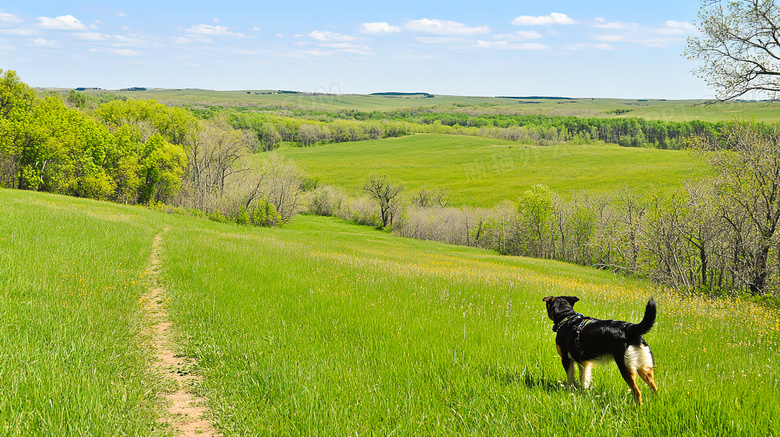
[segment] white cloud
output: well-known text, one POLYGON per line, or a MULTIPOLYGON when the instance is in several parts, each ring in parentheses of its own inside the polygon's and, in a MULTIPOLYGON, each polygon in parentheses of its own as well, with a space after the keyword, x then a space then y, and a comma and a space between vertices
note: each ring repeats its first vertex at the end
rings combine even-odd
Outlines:
POLYGON ((511 24, 516 25, 530 26, 547 25, 552 25, 557 24, 564 25, 573 24, 576 22, 565 14, 554 12, 545 16, 519 16, 514 19, 511 24))
POLYGON ((476 45, 479 47, 491 49, 512 50, 545 50, 549 48, 549 47, 543 44, 533 43, 520 43, 503 40, 491 42, 488 41, 478 40, 476 45))
POLYGON ((57 48, 61 46, 57 41, 42 39, 44 38, 37 38, 33 40, 32 39, 33 46, 39 47, 52 48, 57 48))
POLYGON ((609 35, 601 35, 596 37, 595 39, 601 41, 616 42, 623 41, 627 40, 625 35, 615 35, 611 34, 609 35))
POLYGON ((13 14, 0 12, 0 23, 19 23, 23 21, 18 17, 13 14))
POLYGON ((530 31, 520 31, 514 32, 510 34, 506 34, 496 35, 495 38, 500 40, 523 41, 533 39, 540 39, 544 36, 538 32, 534 30, 530 31))
POLYGON ((244 34, 231 31, 229 27, 217 25, 200 24, 191 26, 185 30, 188 36, 202 38, 207 41, 212 42, 207 38, 216 37, 231 37, 243 39, 248 37, 244 34))
POLYGON ((417 41, 424 44, 447 44, 463 46, 472 43, 474 41, 466 38, 458 37, 450 37, 444 36, 440 37, 418 36, 414 38, 417 41))
POLYGON ((602 29, 617 30, 633 30, 638 28, 641 26, 637 23, 612 22, 608 22, 610 23, 598 24, 593 27, 602 29))
POLYGON ((686 22, 681 22, 673 20, 669 20, 665 23, 667 27, 656 29, 656 34, 667 35, 685 35, 699 31, 695 26, 690 23, 686 22))
POLYGON ((54 30, 87 30, 88 27, 71 15, 67 15, 54 18, 44 17, 38 17, 39 22, 38 26, 45 29, 54 30))
POLYGON ((600 44, 580 43, 572 44, 565 47, 565 49, 574 51, 587 50, 604 50, 611 51, 616 50, 615 47, 605 43, 600 44))
POLYGON ((370 54, 370 49, 368 46, 356 44, 348 43, 337 43, 328 45, 329 47, 351 53, 354 53, 364 55, 370 54))
POLYGON ((135 50, 130 49, 110 48, 94 48, 89 50, 90 52, 101 53, 106 53, 111 54, 116 56, 129 57, 135 57, 142 56, 142 53, 135 50))
POLYGON ((337 42, 350 41, 354 40, 354 37, 349 35, 345 35, 338 33, 327 31, 321 31, 315 30, 308 35, 313 39, 317 41, 324 42, 337 42))
POLYGON ((76 33, 75 36, 79 39, 87 41, 103 41, 111 39, 112 36, 96 32, 85 32, 83 33, 76 33))
POLYGON ((106 49, 106 51, 112 54, 119 56, 140 56, 143 54, 135 50, 129 49, 112 48, 108 48, 110 49, 106 49))
POLYGON ((613 32, 608 34, 600 35, 593 38, 598 41, 631 43, 651 47, 665 48, 683 44, 685 36, 696 31, 695 27, 689 23, 672 20, 667 20, 663 26, 654 27, 637 23, 613 22, 602 22, 594 25, 595 28, 608 30, 613 32))
POLYGON ((228 29, 230 28, 223 26, 215 26, 202 24, 189 27, 186 31, 189 34, 193 35, 214 36, 230 36, 234 34, 228 29))
POLYGON ((20 28, 16 29, 0 29, 0 35, 13 36, 21 37, 28 36, 36 35, 40 33, 38 30, 29 28, 20 28))
POLYGON ((118 41, 117 45, 132 46, 137 46, 144 45, 147 43, 141 38, 137 38, 136 35, 127 36, 119 35, 115 35, 113 38, 118 41))
POLYGON ((400 28, 396 26, 392 26, 385 22, 374 22, 370 23, 365 23, 361 24, 360 28, 360 32, 366 34, 387 34, 400 32, 400 28))
POLYGON ((409 30, 413 31, 439 35, 458 36, 484 34, 490 32, 490 28, 486 25, 478 27, 467 27, 465 24, 451 21, 422 19, 408 22, 404 27, 409 30))

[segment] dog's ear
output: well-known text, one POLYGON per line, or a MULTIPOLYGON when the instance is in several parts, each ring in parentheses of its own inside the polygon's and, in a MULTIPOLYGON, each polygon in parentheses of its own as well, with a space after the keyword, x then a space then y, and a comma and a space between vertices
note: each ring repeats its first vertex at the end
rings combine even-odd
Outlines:
POLYGON ((579 301, 579 298, 575 296, 565 296, 566 299, 570 304, 573 307, 575 303, 579 301))
POLYGON ((548 296, 543 298, 543 301, 547 303, 552 301, 553 299, 554 301, 554 296, 548 296))

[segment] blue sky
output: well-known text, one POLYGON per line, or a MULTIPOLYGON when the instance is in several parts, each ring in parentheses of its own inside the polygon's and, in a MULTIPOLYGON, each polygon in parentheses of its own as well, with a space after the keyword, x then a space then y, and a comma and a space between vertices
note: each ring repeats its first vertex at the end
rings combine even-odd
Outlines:
POLYGON ((239 89, 275 89, 353 93, 396 91, 464 95, 545 95, 583 97, 664 98, 708 98, 713 94, 702 81, 689 73, 696 66, 682 55, 687 37, 694 34, 699 2, 672 0, 648 2, 602 1, 596 2, 568 1, 350 1, 332 2, 295 0, 281 1, 115 1, 0 1, 0 68, 14 70, 32 87, 97 87, 112 89, 134 86, 174 88, 239 89))

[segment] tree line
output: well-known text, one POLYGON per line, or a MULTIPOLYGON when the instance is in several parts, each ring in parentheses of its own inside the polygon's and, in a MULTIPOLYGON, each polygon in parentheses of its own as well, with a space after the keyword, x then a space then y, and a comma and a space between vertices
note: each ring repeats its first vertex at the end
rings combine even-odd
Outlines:
POLYGON ((77 108, 84 101, 72 93, 65 99, 54 96, 40 97, 13 72, 0 70, 0 187, 39 191, 132 204, 164 204, 198 212, 219 220, 232 220, 266 226, 287 222, 299 210, 302 173, 290 162, 272 156, 258 164, 248 158, 257 148, 257 138, 253 132, 235 128, 223 116, 206 121, 198 119, 185 109, 165 106, 153 100, 113 100, 97 105, 94 110, 82 111, 77 108))
POLYGON ((431 133, 489 137, 503 140, 544 145, 572 142, 581 144, 604 143, 616 144, 626 147, 645 147, 677 150, 687 148, 694 138, 718 140, 725 123, 695 120, 684 122, 676 122, 635 118, 586 118, 538 114, 530 115, 516 115, 474 111, 447 111, 419 108, 385 111, 336 110, 332 111, 299 109, 293 110, 259 111, 249 108, 228 108, 211 107, 192 111, 204 119, 226 114, 235 128, 252 130, 259 137, 261 150, 271 150, 285 144, 307 147, 315 144, 370 140, 401 136, 416 133, 431 133))

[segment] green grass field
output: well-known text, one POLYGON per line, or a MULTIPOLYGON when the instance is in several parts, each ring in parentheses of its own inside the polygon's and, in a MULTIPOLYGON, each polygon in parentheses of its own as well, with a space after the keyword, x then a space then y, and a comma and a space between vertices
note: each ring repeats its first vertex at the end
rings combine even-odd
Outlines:
POLYGON ((709 105, 703 100, 616 99, 606 98, 578 98, 570 100, 540 99, 520 99, 498 98, 491 96, 460 96, 436 95, 432 98, 416 97, 393 97, 351 94, 341 94, 336 84, 329 89, 312 90, 308 93, 290 94, 268 94, 269 90, 241 90, 225 91, 190 89, 152 89, 145 91, 106 91, 86 90, 87 94, 109 93, 137 99, 154 99, 167 105, 243 107, 271 106, 318 110, 354 109, 364 111, 387 111, 406 108, 431 107, 441 110, 464 108, 488 109, 492 108, 524 115, 539 113, 543 114, 585 117, 639 117, 651 120, 674 121, 730 121, 734 119, 773 122, 780 122, 780 104, 776 102, 732 102, 709 105), (630 111, 617 115, 614 110, 630 111))
POLYGON ((166 287, 181 354, 199 360, 193 372, 206 377, 199 390, 208 400, 216 427, 226 435, 776 435, 780 435, 780 376, 777 371, 780 336, 780 313, 740 301, 686 297, 660 290, 648 283, 562 263, 496 255, 490 252, 407 239, 327 218, 301 216, 283 229, 241 227, 130 207, 27 192, 0 190, 0 361, 0 430, 10 435, 165 435, 171 432, 155 422, 161 383, 146 374, 150 359, 139 337, 144 270, 154 237, 166 226, 161 253, 161 278, 166 287), (653 396, 644 386, 645 405, 637 407, 614 365, 598 369, 594 375, 594 387, 586 392, 572 391, 562 385, 566 377, 555 352, 554 336, 541 299, 546 295, 579 295, 578 310, 586 315, 639 321, 648 297, 655 296, 659 306, 658 323, 646 337, 656 356, 659 393, 653 396))
POLYGON ((651 188, 672 189, 680 186, 683 180, 702 178, 707 166, 689 152, 620 147, 612 145, 576 145, 534 146, 479 137, 426 134, 391 139, 335 144, 306 148, 283 148, 277 152, 291 159, 311 177, 319 179, 324 184, 340 186, 353 196, 359 192, 369 174, 386 175, 390 181, 404 184, 410 193, 421 189, 446 189, 452 205, 491 207, 505 199, 515 199, 535 184, 544 183, 565 199, 575 192, 616 194, 628 186, 639 192, 648 192, 651 188))
POLYGON ((20 192, 0 189, 0 389, 0 435, 153 435, 159 413, 155 406, 156 393, 160 388, 160 381, 147 375, 148 355, 138 345, 141 327, 137 301, 144 291, 142 271, 149 257, 151 240, 158 228, 153 217, 143 210, 62 197, 20 192))

